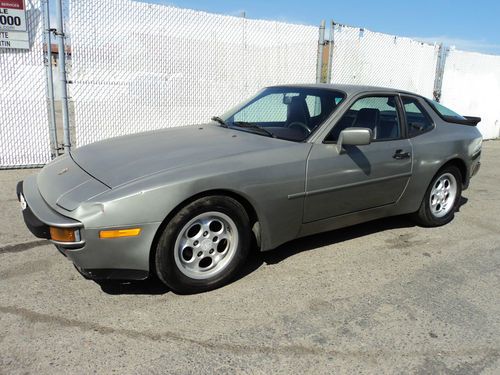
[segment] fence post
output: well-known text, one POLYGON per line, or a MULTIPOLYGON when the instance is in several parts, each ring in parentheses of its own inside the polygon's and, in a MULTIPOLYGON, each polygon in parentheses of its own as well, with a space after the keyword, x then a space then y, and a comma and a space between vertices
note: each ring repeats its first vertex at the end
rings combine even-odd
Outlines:
POLYGON ((334 28, 335 24, 333 20, 331 20, 330 28, 329 45, 329 54, 328 59, 327 74, 326 83, 331 83, 332 69, 333 58, 334 42, 334 28))
POLYGON ((45 43, 47 47, 47 63, 46 67, 47 89, 49 120, 49 132, 51 148, 51 158, 53 159, 58 156, 58 144, 56 124, 54 93, 52 61, 51 48, 51 34, 53 30, 50 27, 50 15, 49 0, 43 0, 44 24, 45 43))
POLYGON ((444 71, 446 61, 446 57, 448 49, 441 42, 438 51, 438 55, 437 59, 435 76, 433 93, 433 97, 438 103, 440 100, 442 91, 442 87, 444 71))
POLYGON ((69 123, 68 94, 67 93, 66 64, 66 59, 65 42, 64 40, 65 36, 63 26, 63 21, 62 0, 57 0, 56 5, 57 31, 56 35, 58 36, 58 60, 60 81, 63 122, 63 145, 65 153, 68 153, 71 149, 71 145, 69 123))
POLYGON ((318 49, 317 64, 316 83, 321 83, 322 81, 322 75, 323 57, 325 31, 325 20, 322 20, 319 28, 319 32, 318 49))

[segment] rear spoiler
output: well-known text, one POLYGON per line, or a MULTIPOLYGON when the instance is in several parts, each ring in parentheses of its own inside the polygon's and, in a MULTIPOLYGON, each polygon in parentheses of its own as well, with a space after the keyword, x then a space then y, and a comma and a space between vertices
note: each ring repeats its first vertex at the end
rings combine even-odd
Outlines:
POLYGON ((460 119, 452 116, 442 116, 443 119, 448 122, 464 125, 475 126, 481 121, 481 117, 465 116, 464 115, 464 119, 460 119))
POLYGON ((475 126, 481 121, 481 117, 468 116, 464 116, 467 120, 468 121, 468 125, 475 126))

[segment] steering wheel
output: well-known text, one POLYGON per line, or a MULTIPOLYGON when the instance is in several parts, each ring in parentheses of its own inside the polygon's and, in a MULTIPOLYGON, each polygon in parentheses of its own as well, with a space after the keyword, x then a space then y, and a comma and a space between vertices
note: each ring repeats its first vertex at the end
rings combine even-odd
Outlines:
POLYGON ((311 132, 311 129, 305 124, 301 122, 296 121, 291 123, 286 126, 288 128, 296 127, 299 128, 304 131, 308 136, 311 132))

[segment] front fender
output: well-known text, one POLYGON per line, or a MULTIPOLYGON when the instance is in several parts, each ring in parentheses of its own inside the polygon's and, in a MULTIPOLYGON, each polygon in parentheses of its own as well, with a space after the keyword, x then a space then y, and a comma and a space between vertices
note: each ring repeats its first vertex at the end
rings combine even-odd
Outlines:
POLYGON ((151 176, 110 190, 81 205, 74 213, 85 226, 91 228, 158 222, 163 222, 168 215, 194 196, 213 191, 227 191, 242 197, 250 203, 257 214, 261 229, 261 250, 268 250, 296 237, 302 224, 303 206, 303 199, 288 200, 288 196, 305 191, 305 162, 310 144, 296 144, 295 151, 277 149, 270 155, 263 156, 255 155, 240 156, 229 161, 217 160, 191 167, 151 176))

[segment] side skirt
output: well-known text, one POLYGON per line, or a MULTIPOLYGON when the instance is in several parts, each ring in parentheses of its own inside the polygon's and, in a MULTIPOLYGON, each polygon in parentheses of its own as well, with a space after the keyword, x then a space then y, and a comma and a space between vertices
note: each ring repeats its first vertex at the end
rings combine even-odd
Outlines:
POLYGON ((396 212, 395 208, 396 204, 392 204, 342 215, 303 224, 297 238, 328 231, 350 226, 377 219, 401 214, 401 212, 396 212))

